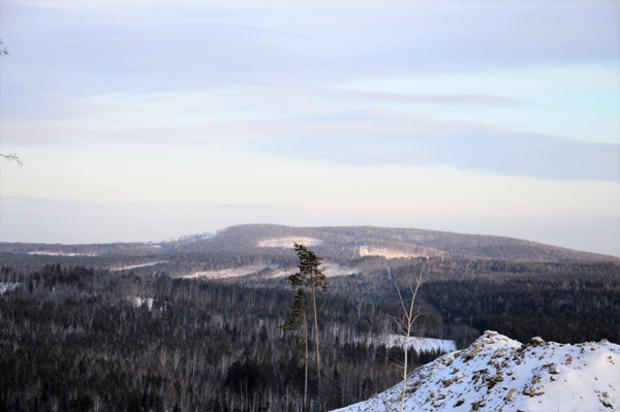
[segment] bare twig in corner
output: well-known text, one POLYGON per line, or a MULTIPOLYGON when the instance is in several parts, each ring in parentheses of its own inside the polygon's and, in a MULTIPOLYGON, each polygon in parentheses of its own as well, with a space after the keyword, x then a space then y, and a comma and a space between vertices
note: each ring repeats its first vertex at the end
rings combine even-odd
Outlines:
POLYGON ((15 161, 18 165, 19 167, 23 166, 23 163, 17 155, 13 154, 4 154, 0 153, 0 157, 2 157, 9 161, 15 161))

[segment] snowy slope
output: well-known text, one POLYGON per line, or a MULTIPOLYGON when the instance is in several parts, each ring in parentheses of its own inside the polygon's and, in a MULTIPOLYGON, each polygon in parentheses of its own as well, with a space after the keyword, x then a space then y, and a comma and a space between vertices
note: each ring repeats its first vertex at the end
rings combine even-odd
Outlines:
POLYGON ((109 268, 111 269, 109 270, 116 271, 129 270, 139 268, 152 266, 169 262, 166 260, 159 260, 155 261, 138 264, 129 265, 118 267, 109 268))
MULTIPOLYGON (((523 344, 492 331, 487 331, 468 348, 448 354, 416 370, 409 376, 405 407, 407 411, 554 411, 612 411, 620 407, 620 345, 604 341, 570 345, 543 341, 539 338, 534 338, 527 344, 523 344)), ((403 388, 401 383, 368 400, 338 410, 343 412, 380 411, 400 411, 400 394, 403 388)))

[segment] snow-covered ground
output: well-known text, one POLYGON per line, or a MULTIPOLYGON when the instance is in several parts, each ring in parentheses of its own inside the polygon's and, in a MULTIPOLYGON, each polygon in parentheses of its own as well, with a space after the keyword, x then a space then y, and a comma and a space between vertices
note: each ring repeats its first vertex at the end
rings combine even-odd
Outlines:
POLYGON ((138 308, 146 304, 148 308, 149 312, 150 310, 151 312, 154 301, 154 298, 150 297, 130 296, 126 298, 137 308, 138 308))
POLYGON ((83 256, 96 256, 96 254, 94 253, 73 253, 65 252, 45 251, 31 251, 26 253, 32 255, 53 256, 66 256, 70 257, 83 256))
MULTIPOLYGON (((408 340, 408 348, 414 348, 417 352, 430 351, 434 350, 447 353, 455 351, 457 349, 455 341, 434 338, 418 337, 410 336, 408 340)), ((388 347, 392 347, 397 346, 402 348, 404 344, 406 337, 401 335, 387 335, 382 343, 383 343, 388 347)))
POLYGON ((309 237, 301 237, 289 236, 291 237, 286 237, 266 239, 260 240, 257 245, 259 247, 266 247, 289 248, 293 248, 294 243, 302 244, 307 247, 317 246, 323 243, 321 239, 309 237))
MULTIPOLYGON (((320 269, 326 277, 343 276, 360 273, 359 269, 346 266, 342 266, 338 263, 326 262, 319 266, 320 269)), ((269 268, 274 270, 267 276, 271 278, 276 278, 287 277, 299 270, 296 267, 292 268, 283 268, 285 269, 269 268)))
POLYGON ((157 260, 159 261, 154 261, 138 264, 129 265, 125 266, 119 267, 110 268, 110 270, 115 271, 128 270, 145 267, 153 266, 159 264, 168 262, 165 260, 157 260))
MULTIPOLYGON (((539 338, 534 338, 525 345, 492 331, 487 331, 468 348, 448 354, 416 370, 409 376, 405 407, 406 411, 526 411, 531 412, 568 411, 613 411, 620 407, 620 346, 606 341, 569 345, 543 341, 539 338)), ((366 401, 337 410, 343 412, 380 411, 399 411, 402 382, 366 401)))
MULTIPOLYGON (((289 267, 281 268, 277 265, 271 264, 269 265, 251 265, 236 267, 226 268, 215 270, 200 271, 177 276, 181 278, 196 278, 219 279, 232 278, 252 275, 263 271, 262 276, 270 278, 280 278, 289 276, 299 270, 295 267, 289 267)), ((352 274, 359 273, 358 269, 342 266, 337 263, 326 262, 319 267, 327 277, 348 275, 352 274)))
POLYGON ((247 266, 235 267, 216 270, 200 271, 182 275, 177 277, 184 278, 197 278, 218 279, 233 278, 238 277, 245 276, 257 273, 265 268, 265 266, 257 265, 249 265, 247 266))
POLYGON ((384 257, 388 259, 397 258, 404 258, 425 256, 421 254, 408 252, 400 250, 384 248, 373 248, 366 246, 359 246, 359 257, 370 256, 380 256, 384 257))
POLYGON ((1 282, 0 283, 0 296, 6 293, 14 290, 21 285, 21 283, 1 282))
POLYGON ((354 268, 346 266, 342 266, 337 263, 326 262, 320 266, 320 270, 324 273, 326 277, 342 276, 360 273, 359 269, 354 268))

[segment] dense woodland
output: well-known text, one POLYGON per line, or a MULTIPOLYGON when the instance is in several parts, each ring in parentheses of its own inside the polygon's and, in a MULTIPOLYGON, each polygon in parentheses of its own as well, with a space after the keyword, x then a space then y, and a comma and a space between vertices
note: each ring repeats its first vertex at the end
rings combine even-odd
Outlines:
MULTIPOLYGON (((299 410, 303 402, 303 364, 300 359, 298 335, 281 330, 293 292, 277 288, 252 288, 239 285, 113 273, 78 267, 68 268, 53 264, 29 275, 3 267, 0 282, 22 282, 22 286, 0 297, 0 409, 17 411, 62 410, 209 410, 236 411, 299 410), (152 307, 136 302, 135 297, 154 297, 152 307)), ((319 296, 321 327, 324 408, 333 408, 364 399, 398 381, 399 371, 397 364, 404 357, 401 349, 367 344, 365 338, 375 330, 382 330, 390 321, 377 304, 352 300, 336 294, 319 296)), ((310 381, 313 410, 318 410, 316 372, 311 368, 310 381)), ((434 353, 418 354, 410 350, 414 365, 429 361, 438 355, 434 353)))
MULTIPOLYGON (((150 410, 278 411, 301 410, 303 403, 303 363, 300 351, 300 333, 281 330, 294 294, 284 279, 262 279, 258 276, 218 281, 173 278, 166 270, 111 271, 100 268, 41 264, 47 259, 87 259, 20 255, 19 264, 1 267, 0 282, 21 284, 0 297, 0 410, 95 410, 99 411, 150 410)), ((328 278, 329 291, 318 296, 322 367, 321 396, 325 410, 362 400, 400 381, 402 349, 382 346, 380 336, 397 331, 394 320, 400 316, 395 283, 405 292, 416 273, 424 266, 424 281, 417 304, 424 314, 415 325, 415 335, 454 339, 460 347, 470 344, 484 329, 493 329, 522 341, 538 334, 547 340, 566 342, 607 339, 620 342, 620 265, 616 262, 564 263, 458 259, 386 259, 365 257, 354 260, 350 264, 368 268, 363 274, 328 278)), ((260 257, 194 253, 172 256, 180 264, 201 265, 209 258, 211 267, 277 260, 283 265, 294 264, 288 256, 260 257)), ((310 361, 310 390, 312 410, 320 410, 316 373, 310 361)), ((437 353, 412 354, 410 368, 436 358, 437 353)))

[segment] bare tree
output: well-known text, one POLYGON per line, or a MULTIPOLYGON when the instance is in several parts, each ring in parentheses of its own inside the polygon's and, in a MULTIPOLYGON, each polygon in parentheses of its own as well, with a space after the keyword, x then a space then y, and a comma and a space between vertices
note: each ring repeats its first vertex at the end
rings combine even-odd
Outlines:
MULTIPOLYGON (((403 386, 401 394, 401 412, 405 411, 404 410, 405 397, 407 385, 408 363, 408 353, 409 339, 415 322, 422 313, 414 311, 415 301, 423 279, 424 262, 419 269, 418 276, 409 283, 409 290, 411 294, 411 299, 408 304, 406 304, 400 289, 394 278, 392 277, 393 282, 399 297, 400 302, 403 313, 403 317, 399 324, 401 331, 405 337, 403 343, 404 358, 403 365, 403 386)), ((388 269, 391 275, 391 270, 389 267, 388 269)))
POLYGON ((20 167, 24 164, 23 163, 17 155, 11 153, 9 154, 4 154, 0 153, 0 157, 4 158, 9 161, 15 161, 20 167))
POLYGON ((92 392, 90 396, 92 403, 92 408, 93 412, 99 412, 102 410, 103 404, 103 400, 99 394, 92 392))

